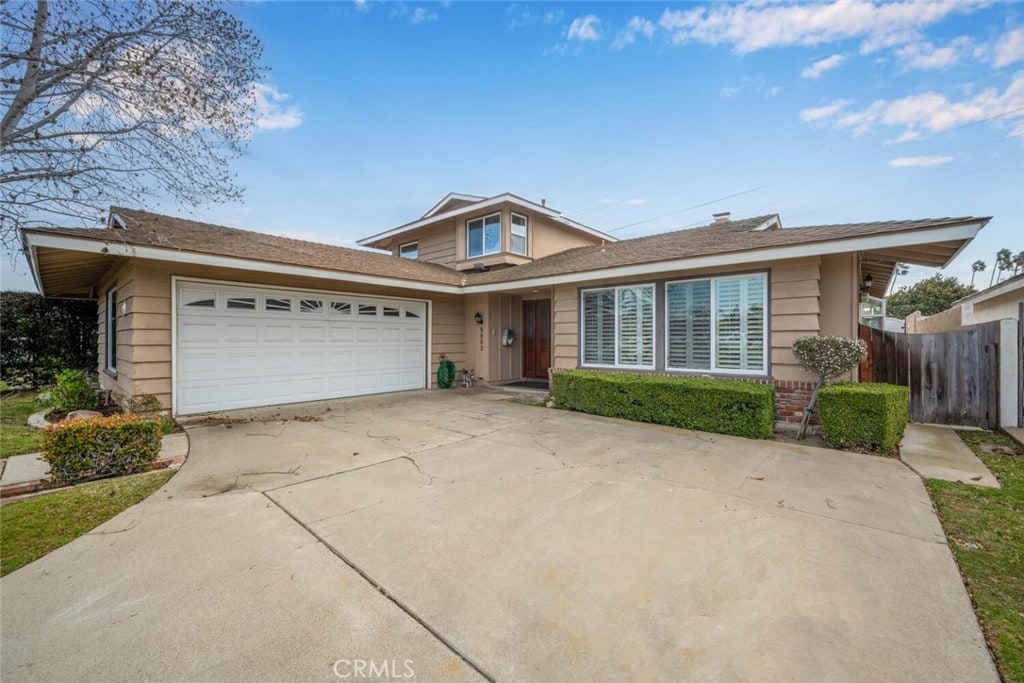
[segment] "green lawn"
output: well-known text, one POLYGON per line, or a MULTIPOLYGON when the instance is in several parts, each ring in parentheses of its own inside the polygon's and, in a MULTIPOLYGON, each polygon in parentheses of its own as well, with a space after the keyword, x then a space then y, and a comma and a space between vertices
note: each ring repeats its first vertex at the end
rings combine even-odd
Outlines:
POLYGON ((1006 682, 1024 683, 1024 451, 1004 434, 979 431, 959 431, 960 437, 985 463, 1001 482, 1002 489, 985 489, 959 483, 931 480, 927 482, 944 528, 1000 671, 1006 682))
POLYGON ((7 574, 43 556, 98 526, 127 508, 145 499, 169 480, 173 473, 163 470, 81 485, 66 491, 51 493, 4 505, 0 509, 0 576, 7 574))
POLYGON ((0 398, 0 457, 5 457, 38 451, 38 444, 39 432, 29 427, 26 422, 29 415, 40 408, 34 391, 12 393, 0 398))

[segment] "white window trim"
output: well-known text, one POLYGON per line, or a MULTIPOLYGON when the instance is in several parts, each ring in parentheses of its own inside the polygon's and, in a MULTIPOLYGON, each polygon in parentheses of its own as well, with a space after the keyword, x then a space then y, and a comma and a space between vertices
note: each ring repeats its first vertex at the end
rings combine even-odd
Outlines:
POLYGON ((530 236, 529 219, 527 215, 511 212, 509 235, 509 252, 521 256, 528 256, 530 249, 530 236), (516 218, 521 218, 524 222, 523 229, 525 230, 523 236, 525 244, 523 252, 515 251, 512 246, 512 239, 516 226, 514 220, 516 218))
POLYGON ((687 278, 665 282, 664 307, 665 324, 664 329, 664 342, 665 370, 673 372, 702 375, 712 374, 719 375, 732 375, 752 377, 768 377, 770 371, 769 352, 770 318, 768 308, 769 291, 767 273, 762 272, 713 277, 687 278), (763 291, 764 333, 762 341, 762 356, 765 365, 761 370, 739 369, 725 369, 717 367, 717 290, 716 285, 717 281, 751 279, 757 277, 763 281, 763 291), (702 369, 673 367, 669 363, 669 337, 670 333, 669 316, 669 287, 674 284, 700 282, 710 282, 711 323, 710 328, 711 341, 710 345, 711 367, 702 369))
POLYGON ((580 300, 579 304, 580 318, 580 328, 579 357, 581 367, 601 369, 636 370, 656 370, 658 355, 656 328, 657 330, 657 289, 654 283, 637 283, 628 285, 596 287, 580 290, 580 300), (625 289, 637 289, 640 288, 650 288, 652 295, 652 331, 651 335, 652 353, 652 365, 624 365, 619 363, 620 352, 619 339, 620 312, 619 307, 619 291, 625 289), (585 359, 586 340, 585 299, 586 294, 590 292, 611 290, 615 292, 615 324, 614 339, 616 364, 612 365, 605 364, 587 363, 585 359))
POLYGON ((116 359, 117 350, 116 347, 116 339, 112 345, 111 341, 113 337, 116 337, 117 315, 117 295, 117 285, 111 287, 106 291, 105 298, 105 321, 104 364, 106 372, 115 377, 117 376, 116 359))
POLYGON ((399 245, 398 254, 400 258, 404 258, 408 260, 418 260, 419 252, 418 241, 412 241, 399 245), (416 255, 411 257, 403 255, 403 250, 410 246, 414 246, 416 250, 416 255))
POLYGON ((466 229, 465 235, 466 239, 466 258, 479 258, 501 253, 502 251, 502 226, 501 211, 468 219, 465 222, 466 229), (498 248, 493 251, 486 251, 486 240, 482 238, 481 245, 483 251, 479 254, 470 254, 470 223, 480 221, 481 223, 481 231, 485 230, 487 219, 498 216, 499 237, 498 248))

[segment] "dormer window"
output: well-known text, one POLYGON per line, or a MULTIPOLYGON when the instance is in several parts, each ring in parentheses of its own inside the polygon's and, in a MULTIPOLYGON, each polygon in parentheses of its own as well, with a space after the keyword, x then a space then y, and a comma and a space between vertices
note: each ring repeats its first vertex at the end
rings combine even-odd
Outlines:
POLYGON ((467 220, 467 254, 469 258, 499 253, 501 249, 501 214, 499 212, 484 217, 467 220))
POLYGON ((399 257, 407 259, 414 260, 418 259, 419 253, 418 246, 418 242, 410 242, 399 246, 399 257))
POLYGON ((516 213, 511 213, 511 221, 510 252, 524 256, 528 255, 528 221, 527 217, 516 213))

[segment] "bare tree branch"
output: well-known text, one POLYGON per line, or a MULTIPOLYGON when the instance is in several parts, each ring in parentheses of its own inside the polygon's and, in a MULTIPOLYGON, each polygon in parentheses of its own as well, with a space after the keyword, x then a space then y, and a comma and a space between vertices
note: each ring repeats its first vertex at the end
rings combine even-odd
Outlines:
POLYGON ((1 25, 5 41, 0 56, 0 199, 0 242, 10 248, 20 227, 66 223, 69 218, 89 226, 114 203, 146 204, 146 198, 170 198, 191 206, 239 198, 241 190, 229 168, 230 161, 243 152, 254 129, 255 87, 263 73, 260 42, 244 25, 211 0, 150 0, 126 3, 120 0, 28 0, 5 3, 1 25))

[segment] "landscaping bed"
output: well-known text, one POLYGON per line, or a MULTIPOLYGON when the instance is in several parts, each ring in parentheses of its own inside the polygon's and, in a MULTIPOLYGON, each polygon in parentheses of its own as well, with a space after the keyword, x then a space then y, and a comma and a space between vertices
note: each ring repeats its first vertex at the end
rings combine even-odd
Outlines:
POLYGON ((86 484, 69 489, 38 496, 0 506, 0 526, 3 530, 0 540, 0 576, 7 574, 55 550, 112 518, 127 508, 145 499, 170 479, 172 472, 159 471, 86 484))
POLYGON ((961 483, 928 479, 927 485, 986 637, 1003 679, 1008 682, 1024 682, 1024 450, 1004 434, 982 431, 958 431, 959 436, 999 479, 1002 489, 981 488, 961 483))

